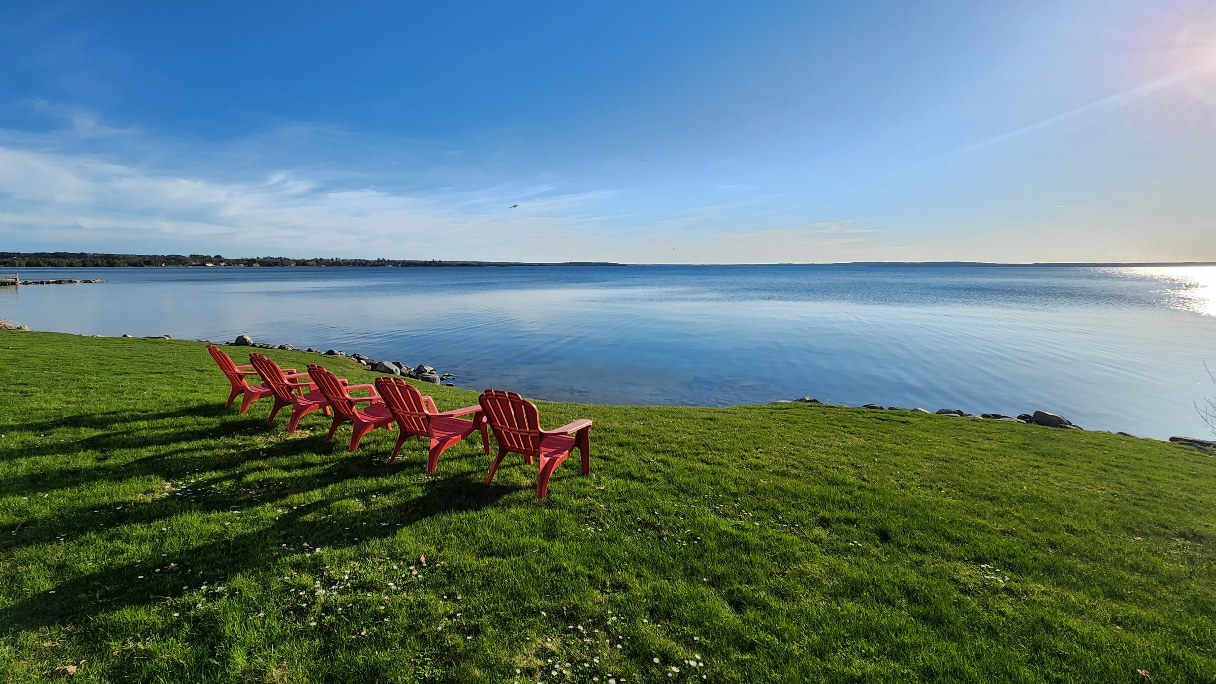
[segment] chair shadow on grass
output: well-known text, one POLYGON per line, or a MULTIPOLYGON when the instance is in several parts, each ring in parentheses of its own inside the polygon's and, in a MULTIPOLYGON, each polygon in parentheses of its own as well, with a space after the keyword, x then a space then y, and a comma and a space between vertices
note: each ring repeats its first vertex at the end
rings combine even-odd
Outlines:
MULTIPOLYGON (((53 593, 38 593, 0 610, 0 623, 3 635, 50 626, 76 624, 95 614, 157 603, 182 594, 182 584, 196 586, 202 580, 213 586, 227 583, 232 576, 265 568, 292 556, 307 557, 307 551, 287 550, 284 545, 298 550, 302 540, 313 546, 330 550, 352 548, 373 540, 390 538, 399 530, 436 515, 474 511, 492 506, 515 489, 503 486, 488 486, 468 478, 465 473, 427 481, 422 495, 392 508, 330 514, 322 525, 302 518, 350 496, 392 495, 394 488, 369 483, 365 491, 316 501, 293 510, 291 506, 268 528, 208 542, 173 553, 171 558, 151 554, 148 563, 123 565, 88 574, 56 586, 53 593), (182 571, 154 573, 153 565, 166 565, 171 560, 182 571)), ((167 506, 158 518, 156 512, 140 523, 149 524, 182 512, 179 508, 170 513, 167 506)), ((82 510, 77 515, 97 516, 82 510)))
MULTIPOLYGON (((117 483, 152 475, 169 480, 192 469, 227 470, 249 462, 251 447, 234 444, 224 453, 218 454, 213 440, 231 439, 267 429, 265 422, 252 417, 187 426, 173 425, 156 426, 154 421, 170 421, 186 418, 222 418, 226 411, 221 407, 199 407, 193 411, 188 409, 154 414, 129 414, 126 423, 115 423, 115 414, 109 415, 103 425, 115 427, 102 434, 92 435, 68 444, 51 442, 43 445, 0 451, 0 459, 52 457, 65 457, 70 449, 77 452, 95 452, 93 465, 84 470, 79 464, 39 469, 24 475, 6 477, 5 490, 12 495, 46 494, 62 486, 76 487, 85 476, 93 484, 117 483), (156 453, 131 460, 116 458, 113 453, 129 449, 150 450, 156 453), (206 462, 192 458, 199 455, 210 455, 206 462), (132 427, 130 423, 142 423, 143 427, 132 427)), ((55 433, 45 424, 29 423, 5 428, 11 432, 24 430, 31 434, 55 433)), ((259 448, 274 451, 285 444, 301 447, 319 445, 318 439, 295 439, 275 446, 259 448)), ((280 456, 299 456, 305 449, 298 448, 280 456)), ((55 425, 62 429, 64 421, 55 425)))
MULTIPOLYGON (((488 486, 462 468, 450 475, 430 476, 422 485, 423 492, 389 508, 344 512, 329 506, 341 500, 417 489, 416 480, 395 485, 371 480, 413 469, 424 472, 426 459, 403 451, 403 459, 388 467, 377 443, 369 444, 356 454, 347 453, 340 433, 327 445, 315 427, 309 435, 263 447, 234 446, 234 451, 216 456, 211 444, 165 450, 155 455, 88 468, 86 484, 103 481, 116 484, 153 475, 166 481, 190 477, 195 471, 216 472, 206 483, 223 491, 194 494, 203 501, 185 502, 179 496, 154 496, 150 502, 117 500, 55 511, 52 518, 26 520, 0 547, 0 552, 67 539, 72 541, 86 534, 136 526, 157 529, 185 511, 216 515, 235 509, 274 506, 285 510, 270 526, 258 531, 203 543, 163 559, 156 553, 141 561, 86 574, 54 587, 54 593, 34 594, 0 609, 0 634, 8 635, 25 630, 79 623, 98 613, 156 603, 182 594, 182 585, 224 583, 234 575, 275 565, 286 557, 305 554, 284 549, 305 542, 328 549, 352 548, 372 539, 389 538, 399 530, 436 515, 489 508, 519 488, 496 485, 488 486), (362 491, 346 491, 338 497, 320 499, 294 509, 287 500, 361 478, 370 478, 362 491), (152 568, 163 560, 173 562, 183 571, 155 573, 152 568), (330 513, 323 524, 302 518, 321 508, 330 513), (370 446, 374 462, 367 458, 370 446)), ((156 414, 103 414, 73 426, 102 425, 114 428, 71 445, 103 450, 169 445, 247 433, 252 427, 275 430, 256 417, 236 417, 223 408, 195 407, 156 414), (143 422, 204 417, 202 424, 177 431, 170 425, 148 439, 147 431, 125 426, 120 421, 143 422), (228 415, 232 420, 204 420, 228 415)), ((5 487, 12 495, 38 496, 67 482, 72 487, 83 481, 80 468, 64 468, 8 479, 5 487)), ((63 455, 67 445, 60 444, 37 450, 36 455, 63 455)), ((453 448, 445 463, 475 457, 453 448)), ((55 428, 35 422, 18 427, 31 432, 55 428)))

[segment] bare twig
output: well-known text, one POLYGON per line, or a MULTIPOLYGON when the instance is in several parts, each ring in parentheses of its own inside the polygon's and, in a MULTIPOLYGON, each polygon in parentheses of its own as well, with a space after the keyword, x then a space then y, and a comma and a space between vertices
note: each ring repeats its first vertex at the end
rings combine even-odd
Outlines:
MULTIPOLYGON (((1202 405, 1198 401, 1193 402, 1200 419, 1214 435, 1216 432, 1216 398, 1210 397, 1204 397, 1202 405)), ((1216 383, 1216 376, 1204 361, 1204 367, 1214 385, 1216 383)))

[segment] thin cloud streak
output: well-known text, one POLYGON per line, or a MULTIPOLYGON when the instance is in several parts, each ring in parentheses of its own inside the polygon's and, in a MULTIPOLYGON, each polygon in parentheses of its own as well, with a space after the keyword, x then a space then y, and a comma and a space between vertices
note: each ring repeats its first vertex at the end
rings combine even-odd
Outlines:
POLYGON ((1103 110, 1115 109, 1145 98, 1207 72, 1216 71, 1216 63, 1208 65, 1202 65, 1172 75, 1095 101, 1067 111, 930 159, 898 171, 873 184, 880 185, 915 173, 942 162, 960 157, 1078 118, 1087 114, 1103 110))

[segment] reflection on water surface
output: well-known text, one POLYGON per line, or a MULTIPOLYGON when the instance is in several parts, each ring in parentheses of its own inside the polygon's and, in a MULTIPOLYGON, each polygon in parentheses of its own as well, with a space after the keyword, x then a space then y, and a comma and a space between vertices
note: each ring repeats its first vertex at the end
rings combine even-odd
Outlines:
POLYGON ((1036 409, 1054 410, 1086 428, 1120 430, 1151 436, 1203 435, 1192 406, 1195 399, 1215 392, 1203 370, 1202 361, 1216 362, 1215 267, 1116 268, 868 265, 822 266, 272 269, 39 269, 26 277, 103 278, 108 284, 31 286, 0 296, 0 316, 38 329, 91 334, 172 335, 177 338, 228 340, 243 332, 260 341, 339 349, 414 365, 423 362, 456 374, 460 387, 500 387, 538 398, 610 403, 719 405, 755 403, 809 395, 832 403, 914 406, 1016 414, 1036 409))

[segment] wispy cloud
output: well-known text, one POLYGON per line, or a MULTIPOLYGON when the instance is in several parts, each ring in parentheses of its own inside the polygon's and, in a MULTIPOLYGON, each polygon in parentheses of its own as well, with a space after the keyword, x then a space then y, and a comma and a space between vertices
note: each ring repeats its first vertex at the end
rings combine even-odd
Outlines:
POLYGON ((56 242, 62 245, 142 242, 217 251, 212 245, 227 245, 226 249, 429 258, 535 259, 539 248, 550 258, 587 257, 553 245, 546 237, 572 229, 593 217, 584 216, 581 209, 605 196, 606 192, 559 193, 555 187, 506 188, 417 196, 370 188, 339 189, 289 171, 275 171, 259 182, 227 182, 152 173, 86 156, 0 146, 0 229, 8 243, 56 242))

